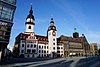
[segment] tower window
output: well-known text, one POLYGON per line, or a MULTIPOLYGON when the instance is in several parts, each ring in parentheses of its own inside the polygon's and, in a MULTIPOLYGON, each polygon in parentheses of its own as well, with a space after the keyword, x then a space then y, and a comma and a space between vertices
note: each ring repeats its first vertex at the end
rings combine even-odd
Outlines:
POLYGON ((52 48, 55 50, 55 47, 52 48))
POLYGON ((55 39, 52 40, 55 41, 55 39))
POLYGON ((30 25, 28 29, 31 29, 31 27, 30 25))
POLYGON ((55 43, 52 44, 55 45, 55 43))

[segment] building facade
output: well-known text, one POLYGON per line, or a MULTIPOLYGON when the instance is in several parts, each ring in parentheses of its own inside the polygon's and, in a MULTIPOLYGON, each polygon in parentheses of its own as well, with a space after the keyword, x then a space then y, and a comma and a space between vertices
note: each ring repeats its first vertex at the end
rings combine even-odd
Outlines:
POLYGON ((95 56, 99 55, 97 44, 98 43, 90 43, 90 46, 91 56, 95 56))
POLYGON ((32 4, 31 6, 31 10, 30 8, 29 14, 26 19, 26 29, 25 33, 21 33, 16 37, 14 46, 13 51, 13 55, 16 57, 49 57, 53 58, 60 57, 78 56, 88 56, 90 52, 90 47, 88 41, 87 41, 85 36, 83 34, 80 38, 79 35, 79 34, 80 33, 76 32, 76 28, 73 30, 75 30, 73 34, 73 37, 70 37, 62 35, 61 35, 58 39, 56 35, 57 35, 56 25, 55 27, 53 18, 51 18, 50 24, 47 31, 47 35, 46 36, 38 35, 34 32, 35 20, 34 15, 33 17, 32 4))
POLYGON ((57 41, 58 45, 62 45, 63 47, 63 54, 59 56, 67 57, 78 56, 90 56, 90 46, 85 37, 81 37, 83 36, 77 38, 65 36, 63 35, 61 35, 58 39, 57 37, 57 41))
POLYGON ((47 36, 44 36, 35 34, 34 30, 35 22, 34 24, 35 19, 33 15, 32 6, 31 4, 31 10, 30 8, 29 14, 26 19, 26 24, 25 22, 26 26, 26 29, 25 33, 20 33, 16 38, 16 39, 13 51, 14 56, 20 57, 18 56, 31 57, 56 57, 57 55, 57 47, 56 32, 56 28, 54 24, 53 18, 51 18, 50 25, 48 28, 47 32, 47 36))
POLYGON ((11 30, 13 23, 14 14, 16 7, 16 0, 0 0, 0 60, 4 58, 2 57, 6 57, 5 51, 6 53, 7 46, 9 43, 10 36, 11 30))

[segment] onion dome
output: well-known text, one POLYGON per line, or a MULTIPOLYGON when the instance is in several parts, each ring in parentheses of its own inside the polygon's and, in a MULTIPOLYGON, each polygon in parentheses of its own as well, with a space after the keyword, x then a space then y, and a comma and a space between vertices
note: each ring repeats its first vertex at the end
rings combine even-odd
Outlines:
POLYGON ((53 30, 57 31, 56 30, 56 26, 54 26, 54 23, 53 18, 51 18, 50 25, 48 28, 48 31, 53 30))

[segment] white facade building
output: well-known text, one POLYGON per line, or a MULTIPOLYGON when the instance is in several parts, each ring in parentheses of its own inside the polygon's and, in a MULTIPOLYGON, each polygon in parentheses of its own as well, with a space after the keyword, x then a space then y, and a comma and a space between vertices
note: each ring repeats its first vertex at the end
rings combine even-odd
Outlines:
MULTIPOLYGON (((57 39, 56 35, 57 31, 56 33, 56 28, 54 24, 53 18, 51 18, 50 25, 48 28, 47 32, 47 36, 36 35, 34 31, 34 24, 35 26, 34 19, 35 21, 33 14, 32 16, 33 11, 32 10, 32 5, 30 10, 29 13, 29 14, 26 19, 26 24, 25 22, 26 26, 26 30, 25 33, 20 33, 16 38, 15 46, 17 44, 19 49, 18 54, 19 56, 30 57, 49 57, 53 58, 57 57, 57 39)), ((59 45, 58 47, 60 47, 59 45)))

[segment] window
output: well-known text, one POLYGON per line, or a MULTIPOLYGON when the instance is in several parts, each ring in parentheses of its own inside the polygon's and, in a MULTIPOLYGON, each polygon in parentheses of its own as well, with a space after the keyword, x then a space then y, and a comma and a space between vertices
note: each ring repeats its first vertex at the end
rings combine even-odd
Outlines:
POLYGON ((27 53, 31 53, 31 50, 29 49, 27 49, 27 53))
POLYGON ((46 54, 44 54, 44 57, 46 57, 46 54))
POLYGON ((33 46, 33 44, 31 44, 31 49, 33 46))
POLYGON ((43 49, 42 52, 43 54, 43 49))
POLYGON ((47 48, 48 50, 48 45, 47 48))
POLYGON ((46 51, 43 52, 46 53, 46 51))
POLYGON ((40 53, 39 56, 40 58, 40 53))
POLYGON ((41 53, 41 50, 39 50, 39 53, 41 53))
POLYGON ((1 11, 0 9, 1 13, 0 11, 1 15, 0 14, 1 18, 7 20, 12 21, 13 15, 13 13, 14 9, 10 7, 4 6, 2 7, 0 7, 1 11), (1 8, 2 8, 2 9, 1 10, 1 8))
POLYGON ((2 31, 0 31, 0 35, 2 35, 2 31))
POLYGON ((43 53, 42 56, 43 58, 43 53))
POLYGON ((46 49, 46 46, 44 46, 44 49, 46 49))
MULTIPOLYGON (((5 32, 1 31, 0 32, 0 38, 4 38, 5 32)), ((8 37, 7 39, 9 39, 8 37)), ((6 38, 6 37, 5 36, 5 38, 6 38)))
POLYGON ((7 2, 15 5, 16 1, 17 0, 3 0, 7 2))
POLYGON ((36 48, 36 45, 34 43, 34 48, 36 48))
POLYGON ((24 47, 24 44, 22 44, 22 47, 24 47))
POLYGON ((1 15, 2 9, 2 5, 0 5, 0 17, 1 15))
POLYGON ((52 48, 55 50, 55 47, 52 48))
POLYGON ((24 53, 24 50, 21 50, 21 53, 24 53))
POLYGON ((57 49, 60 49, 60 47, 57 47, 57 49))
POLYGON ((60 52, 63 53, 63 51, 60 52))
POLYGON ((37 50, 32 50, 32 53, 35 53, 36 51, 37 50))
POLYGON ((29 47, 29 44, 26 46, 29 47))
POLYGON ((60 48, 63 49, 63 47, 60 48))
POLYGON ((40 48, 41 48, 40 44, 39 47, 40 48))
POLYGON ((31 29, 31 26, 29 26, 28 29, 31 29))
POLYGON ((52 44, 55 45, 55 43, 52 44))
POLYGON ((2 5, 0 5, 0 12, 2 9, 2 5))
POLYGON ((42 47, 43 49, 43 46, 42 47))
POLYGON ((52 40, 55 41, 55 39, 52 40))
POLYGON ((60 51, 57 51, 57 53, 60 53, 60 51))
POLYGON ((47 52, 48 54, 48 51, 47 52))

